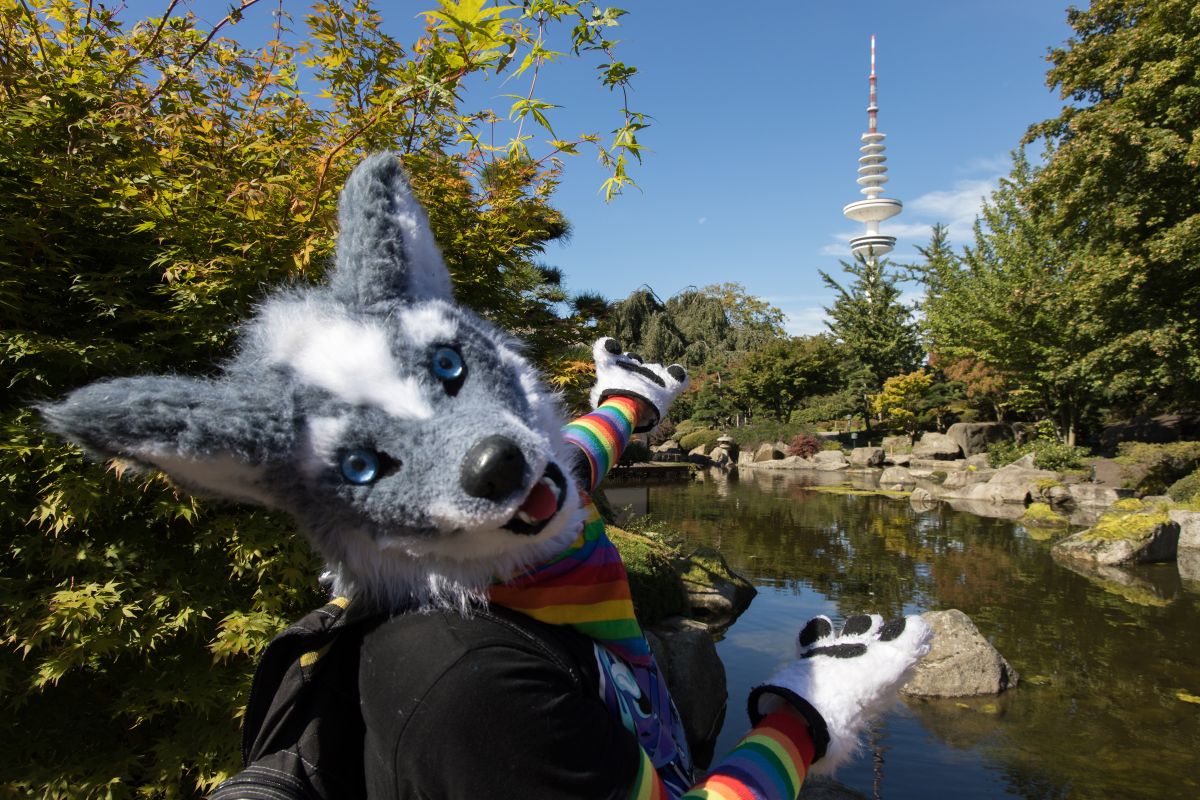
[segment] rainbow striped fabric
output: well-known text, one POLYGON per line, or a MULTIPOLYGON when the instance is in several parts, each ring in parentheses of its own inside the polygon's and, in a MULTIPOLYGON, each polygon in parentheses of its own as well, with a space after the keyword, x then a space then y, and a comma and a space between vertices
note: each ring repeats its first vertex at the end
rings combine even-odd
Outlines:
MULTIPOLYGON (((655 743, 650 752, 641 747, 638 773, 630 794, 630 800, 668 800, 675 798, 730 800, 796 798, 814 752, 807 727, 795 714, 775 713, 765 718, 702 780, 687 790, 683 778, 691 769, 678 719, 635 615, 625 567, 594 506, 587 502, 589 516, 575 542, 556 558, 489 588, 490 601, 549 624, 567 625, 581 632, 632 667, 641 697, 652 698, 653 720, 625 720, 626 713, 613 709, 617 702, 605 695, 605 702, 642 741, 655 743), (633 729, 650 723, 654 731, 648 738, 633 729)), ((564 437, 578 446, 589 462, 592 480, 586 491, 592 492, 628 443, 637 418, 636 401, 614 396, 594 412, 565 426, 564 437)))
POLYGON ((647 666, 650 662, 650 651, 636 618, 624 565, 617 550, 608 538, 603 523, 594 505, 589 504, 587 521, 580 534, 569 548, 553 559, 525 573, 490 587, 489 596, 491 602, 522 613, 545 623, 570 626, 598 642, 632 665, 647 666))
POLYGON ((637 401, 626 397, 610 397, 593 412, 570 423, 563 428, 564 439, 578 446, 587 458, 591 473, 591 484, 585 489, 592 492, 622 453, 629 441, 638 418, 637 401))

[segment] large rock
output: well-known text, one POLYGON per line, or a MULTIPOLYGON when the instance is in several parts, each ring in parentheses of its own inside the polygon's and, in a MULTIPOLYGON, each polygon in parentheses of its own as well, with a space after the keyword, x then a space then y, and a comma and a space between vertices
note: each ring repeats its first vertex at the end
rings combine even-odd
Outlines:
POLYGON ((716 446, 709 454, 708 458, 715 467, 727 468, 734 463, 729 451, 724 446, 716 446))
POLYGON ((1200 512, 1174 509, 1168 512, 1169 519, 1178 525, 1180 530, 1178 542, 1178 549, 1200 550, 1200 512))
POLYGON ((919 662, 915 675, 901 690, 904 695, 924 697, 959 697, 977 695, 997 694, 1017 685, 1019 678, 1017 673, 985 638, 967 615, 956 609, 928 612, 921 615, 930 625, 934 633, 931 652, 919 662))
POLYGON ((868 800, 867 796, 854 789, 831 778, 821 775, 811 775, 805 778, 797 800, 868 800))
POLYGON ((906 467, 894 466, 884 470, 879 479, 879 485, 885 488, 897 485, 915 485, 916 481, 913 475, 906 467))
POLYGON ((1052 553, 1057 557, 1108 566, 1123 564, 1171 561, 1176 559, 1181 525, 1171 520, 1163 511, 1141 512, 1109 511, 1092 528, 1070 536, 1053 545, 1052 553))
POLYGON ((702 444, 687 452, 689 457, 698 457, 702 459, 707 457, 707 445, 702 444))
POLYGON ((1072 498, 1077 504, 1085 506, 1110 506, 1118 500, 1123 498, 1132 496, 1132 490, 1115 488, 1097 483, 1079 483, 1069 485, 1067 488, 1072 498))
POLYGON ((845 469, 849 467, 849 463, 841 450, 825 450, 814 454, 812 460, 817 470, 824 471, 835 471, 845 469))
POLYGON ((739 466, 746 465, 755 463, 755 453, 749 450, 740 450, 737 457, 737 462, 739 466))
POLYGON ((857 447, 852 450, 849 457, 849 464, 860 467, 879 467, 883 465, 885 456, 885 450, 881 447, 857 447))
POLYGON ((711 762, 716 741, 724 721, 727 702, 726 674, 707 626, 682 617, 671 617, 647 630, 646 638, 663 673, 679 714, 695 763, 703 769, 711 762))
POLYGON ((777 470, 812 469, 817 466, 812 460, 801 456, 788 456, 780 459, 761 462, 754 464, 754 467, 758 469, 777 470))
POLYGON ((724 628, 731 624, 748 606, 757 593, 750 581, 731 570, 720 551, 707 547, 700 547, 678 565, 691 616, 713 628, 724 628))
POLYGON ((960 448, 964 456, 969 456, 986 453, 989 445, 996 442, 1012 440, 1013 436, 1013 429, 1004 423, 994 422, 983 423, 955 423, 947 429, 946 436, 956 443, 960 448))
POLYGON ((944 434, 929 432, 923 434, 919 442, 913 447, 911 455, 915 459, 951 460, 962 458, 962 452, 958 444, 944 434))
POLYGON ((881 445, 887 454, 909 454, 912 449, 912 440, 907 436, 890 436, 882 438, 881 445))
POLYGON ((678 454, 683 454, 683 451, 678 441, 674 439, 668 439, 656 447, 652 448, 653 452, 659 453, 678 454))
POLYGON ((784 452, 780 450, 774 445, 770 443, 763 443, 755 450, 753 458, 753 463, 759 463, 779 459, 784 457, 784 452))
POLYGON ((986 483, 995 474, 996 470, 974 468, 968 463, 966 468, 948 473, 942 485, 944 490, 948 493, 954 493, 968 486, 978 483, 986 483))
POLYGON ((956 493, 962 498, 978 502, 998 504, 1003 503, 1024 505, 1030 502, 1032 494, 1030 487, 1022 483, 997 482, 994 477, 987 482, 969 485, 956 493))

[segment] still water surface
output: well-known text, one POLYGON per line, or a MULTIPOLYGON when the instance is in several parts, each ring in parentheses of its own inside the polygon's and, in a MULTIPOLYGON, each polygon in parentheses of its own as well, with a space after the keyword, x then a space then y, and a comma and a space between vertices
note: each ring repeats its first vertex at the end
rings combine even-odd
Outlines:
POLYGON ((717 645, 728 674, 730 707, 716 753, 725 753, 747 729, 742 704, 749 689, 789 656, 799 624, 818 612, 839 619, 862 609, 892 615, 955 608, 965 611, 1021 675, 1021 687, 1002 696, 967 700, 906 701, 873 734, 874 747, 838 774, 839 779, 867 795, 890 798, 1200 798, 1200 706, 1179 697, 1200 695, 1200 584, 1182 580, 1174 563, 1100 575, 1080 575, 1050 559, 1050 537, 1012 522, 956 512, 944 506, 921 512, 904 500, 815 492, 810 484, 823 476, 756 473, 730 481, 712 480, 649 488, 649 512, 684 533, 690 545, 713 545, 760 589, 758 597, 717 645))

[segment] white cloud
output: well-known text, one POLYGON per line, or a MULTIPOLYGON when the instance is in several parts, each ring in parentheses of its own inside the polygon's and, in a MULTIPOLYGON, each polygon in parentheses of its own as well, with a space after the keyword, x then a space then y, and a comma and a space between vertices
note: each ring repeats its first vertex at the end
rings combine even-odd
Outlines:
POLYGON ((699 225, 704 225, 707 221, 707 217, 700 217, 697 221, 698 226, 699 225))
POLYGON ((965 241, 969 239, 974 221, 980 210, 983 200, 996 188, 996 178, 959 180, 952 189, 929 192, 908 203, 906 209, 931 221, 923 226, 926 231, 932 222, 941 222, 949 227, 949 234, 952 241, 965 241))
POLYGON ((792 336, 812 335, 829 332, 825 324, 826 312, 822 306, 797 308, 790 310, 784 309, 787 318, 784 324, 785 331, 792 336))

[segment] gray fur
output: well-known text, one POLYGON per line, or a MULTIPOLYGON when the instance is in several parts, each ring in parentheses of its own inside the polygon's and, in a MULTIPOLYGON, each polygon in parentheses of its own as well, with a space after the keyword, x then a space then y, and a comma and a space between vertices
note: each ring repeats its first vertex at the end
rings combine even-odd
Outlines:
POLYGON ((191 491, 288 510, 328 562, 335 593, 361 595, 385 607, 447 605, 465 608, 483 592, 491 579, 548 558, 576 533, 581 515, 569 468, 570 446, 561 441, 561 405, 522 356, 515 341, 449 299, 450 278, 394 154, 368 157, 352 174, 341 196, 336 266, 326 286, 280 292, 266 300, 243 329, 238 353, 216 379, 152 376, 95 383, 41 409, 48 427, 97 454, 163 470, 191 491), (528 465, 521 489, 498 502, 468 495, 459 484, 464 455, 482 437, 500 434, 518 444, 528 465), (563 507, 540 533, 522 535, 503 528, 552 462, 566 478, 563 507), (340 456, 358 447, 380 452, 399 465, 369 486, 350 483, 341 475, 340 456), (432 353, 440 346, 453 346, 460 352, 468 373, 457 393, 451 394, 431 370, 432 353))

